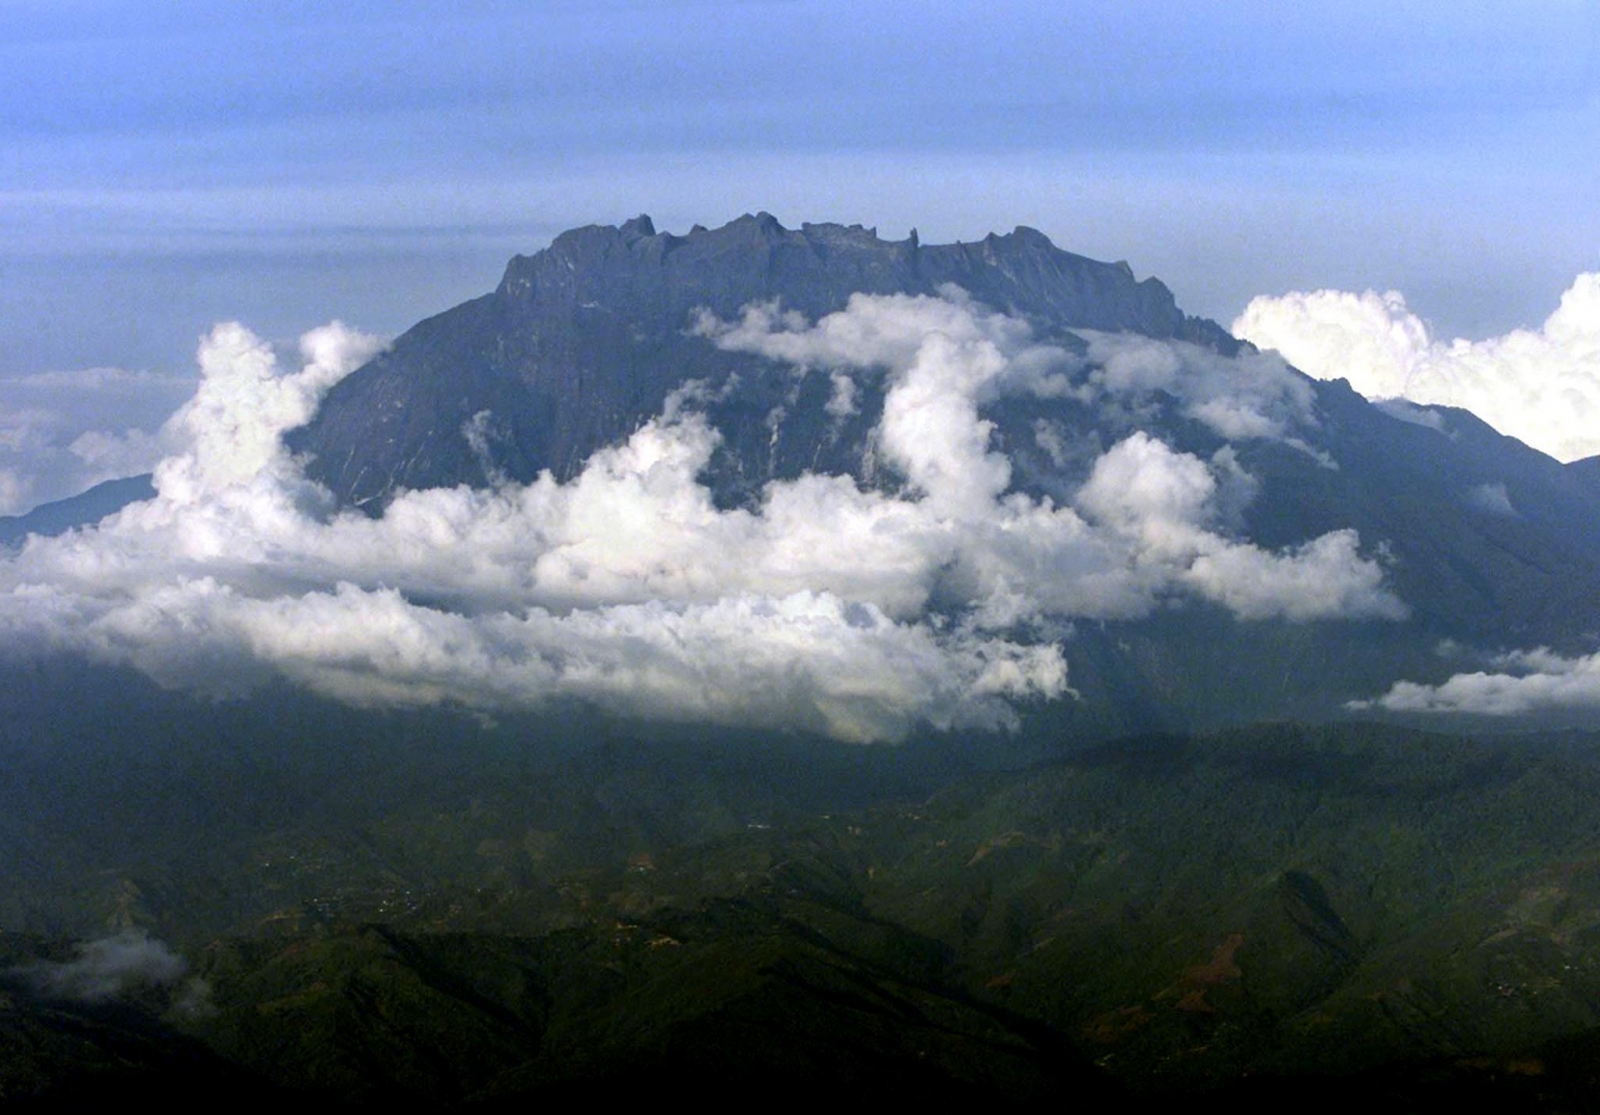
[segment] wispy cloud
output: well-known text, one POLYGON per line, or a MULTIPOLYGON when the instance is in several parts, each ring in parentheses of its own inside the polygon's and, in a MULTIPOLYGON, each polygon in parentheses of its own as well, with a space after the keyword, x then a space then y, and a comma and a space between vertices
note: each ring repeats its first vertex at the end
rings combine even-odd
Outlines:
POLYGON ((187 961, 163 943, 138 930, 130 930, 78 945, 75 959, 63 962, 39 962, 11 970, 52 996, 91 1003, 105 1002, 144 988, 173 986, 183 980, 189 969, 187 961))

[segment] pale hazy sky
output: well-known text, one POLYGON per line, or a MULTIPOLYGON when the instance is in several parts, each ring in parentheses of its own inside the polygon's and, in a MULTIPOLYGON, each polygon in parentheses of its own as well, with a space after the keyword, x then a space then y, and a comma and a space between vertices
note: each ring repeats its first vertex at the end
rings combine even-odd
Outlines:
POLYGON ((1441 335, 1479 336, 1542 320, 1577 273, 1600 266, 1600 103, 1595 95, 1600 8, 1593 0, 1285 5, 1275 0, 859 3, 834 0, 706 0, 702 2, 202 3, 197 0, 0 0, 0 373, 11 375, 108 365, 159 373, 189 371, 196 339, 216 319, 239 318, 270 337, 289 337, 332 316, 383 334, 493 287, 509 254, 538 249, 563 228, 648 213, 670 231, 766 208, 785 222, 835 220, 940 242, 1033 224, 1066 248, 1162 277, 1187 310, 1229 321, 1253 295, 1322 287, 1400 289, 1441 335))

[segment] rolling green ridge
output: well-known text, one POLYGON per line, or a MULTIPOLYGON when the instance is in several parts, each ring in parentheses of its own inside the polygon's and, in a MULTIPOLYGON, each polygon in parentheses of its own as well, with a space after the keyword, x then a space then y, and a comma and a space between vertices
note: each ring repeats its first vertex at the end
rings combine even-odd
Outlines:
POLYGON ((247 734, 264 710, 188 704, 152 690, 137 717, 122 713, 101 737, 63 714, 54 751, 11 740, 4 778, 0 1075, 9 1096, 50 1096, 83 1065, 114 1063, 114 1079, 154 1081, 203 1061, 213 1081, 259 1080, 307 1103, 368 1106, 406 1095, 442 1105, 518 1103, 609 1083, 647 1097, 668 1082, 980 1097, 1105 1096, 1127 1106, 1216 1090, 1246 1109, 1303 1092, 1404 1105, 1487 1088, 1530 1111, 1583 1106, 1600 1050, 1600 738, 1580 734, 1470 739, 1369 724, 1271 724, 1207 734, 1136 736, 1017 767, 940 739, 873 751, 785 738, 647 737, 618 724, 588 724, 588 747, 525 747, 524 725, 371 716, 280 693, 272 702, 276 749, 247 734), (39 991, 25 974, 40 958, 70 964, 74 942, 132 927, 172 945, 190 964, 186 978, 91 1007, 39 991))

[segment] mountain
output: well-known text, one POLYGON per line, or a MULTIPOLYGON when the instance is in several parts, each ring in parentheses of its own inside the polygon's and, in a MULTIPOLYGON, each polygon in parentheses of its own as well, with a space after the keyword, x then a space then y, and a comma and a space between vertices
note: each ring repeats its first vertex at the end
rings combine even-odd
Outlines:
POLYGON ((1570 462, 1566 466, 1569 471, 1582 478, 1582 482, 1594 486, 1600 486, 1600 456, 1593 456, 1570 462))
POLYGON ((1226 481, 1218 497, 1221 534, 1285 555, 1335 532, 1356 530, 1365 555, 1378 562, 1407 616, 1307 623, 1194 601, 1140 618, 1101 617, 1075 624, 1066 648, 1080 700, 1051 712, 1071 731, 1093 734, 1238 722, 1264 716, 1330 717, 1346 702, 1384 692, 1398 677, 1434 682, 1505 649, 1540 646, 1587 654, 1598 631, 1592 602, 1600 597, 1600 488, 1581 466, 1563 466, 1457 409, 1371 405, 1344 382, 1317 382, 1276 366, 1211 322, 1186 316, 1160 282, 1061 250, 1031 228, 953 246, 879 240, 874 230, 817 223, 789 230, 765 213, 680 236, 656 231, 648 218, 563 232, 546 250, 513 259, 496 291, 422 322, 330 391, 313 421, 289 438, 342 503, 378 513, 400 490, 574 477, 597 449, 623 441, 690 383, 719 439, 701 477, 722 507, 759 507, 769 484, 810 473, 848 475, 870 490, 905 492, 909 480, 879 445, 886 382, 862 376, 847 412, 836 410, 827 373, 726 343, 708 323, 734 323, 748 307, 773 305, 807 323, 849 307, 851 295, 958 296, 1025 322, 1034 342, 1056 346, 1079 364, 1070 390, 983 399, 990 446, 1007 456, 1010 491, 1070 505, 1107 449, 1140 431, 1211 465, 1226 481), (1435 653, 1443 645, 1466 655, 1453 660, 1435 653), (1182 368, 1162 379, 1160 360, 1182 368))
MULTIPOLYGON (((669 392, 692 378, 720 384, 752 363, 687 332, 697 310, 732 319, 746 305, 774 300, 813 319, 844 308, 851 294, 931 294, 952 283, 987 305, 1035 321, 1047 335, 1076 327, 1185 339, 1231 351, 1239 344, 1213 323, 1183 316, 1168 289, 1154 279, 1137 282, 1127 265, 1099 263, 1055 248, 1044 235, 1026 228, 971 244, 924 246, 916 238, 891 243, 858 226, 816 224, 789 231, 766 213, 681 236, 656 232, 648 216, 614 227, 591 226, 562 233, 545 251, 512 259, 497 290, 423 322, 328 394, 315 420, 290 442, 317 457, 311 472, 350 504, 381 504, 398 489, 486 483, 485 461, 462 431, 475 414, 491 413, 492 469, 524 483, 548 468, 560 479, 572 476, 595 449, 619 440, 660 409, 669 392)), ((818 458, 827 425, 821 416, 824 395, 794 407, 775 454, 732 430, 736 461, 722 463, 723 479, 791 477, 808 468, 859 472, 864 422, 818 458)), ((759 423, 784 392, 763 381, 727 408, 759 423)))
MULTIPOLYGON (((869 230, 751 218, 673 238, 638 221, 575 231, 510 266, 498 291, 421 324, 339 383, 293 442, 337 504, 272 449, 271 470, 236 475, 237 422, 164 470, 181 490, 109 526, 3 555, 14 579, 0 698, 0 1099, 44 1111, 137 1094, 328 1109, 525 1107, 531 1101, 693 1094, 1076 1101, 1138 1112, 1214 1098, 1234 1110, 1432 1110, 1468 1097, 1513 1111, 1590 1110, 1600 1089, 1600 733, 1434 734, 1353 720, 1343 701, 1477 665, 1504 646, 1591 650, 1600 548, 1594 461, 1562 466, 1456 409, 1369 404, 1343 383, 1317 383, 1182 312, 1161 284, 1059 250, 1030 229, 964 246, 884 242, 869 230), (937 685, 1005 686, 1006 640, 1063 647, 1073 693, 1020 707, 1014 734, 979 720, 936 731, 917 721, 883 747, 782 717, 696 717, 673 705, 607 705, 572 687, 479 706, 438 685, 449 672, 535 660, 598 677, 618 617, 662 621, 619 630, 631 648, 679 643, 706 596, 524 578, 570 522, 548 513, 609 467, 618 487, 657 485, 667 497, 582 506, 576 534, 603 575, 613 555, 682 567, 751 604, 714 632, 733 653, 612 660, 622 688, 644 688, 676 661, 702 696, 774 642, 801 646, 751 698, 788 716, 819 677, 851 695, 877 655, 827 657, 886 630, 917 636, 887 670, 915 675, 930 653, 970 653, 990 671, 919 675, 937 685), (836 577, 845 510, 883 511, 882 532, 941 541, 925 601, 866 594, 812 642, 818 611, 765 635, 787 586, 735 568, 748 532, 788 530, 779 556, 836 577), (967 449, 943 475, 891 437, 895 408, 928 385, 922 443, 967 449), (974 615, 1011 598, 973 585, 993 569, 1069 599, 1053 613, 974 615), (225 677, 270 641, 216 639, 219 629, 333 652, 272 660, 238 689, 184 687, 225 677), (378 691, 316 687, 412 646, 378 691), (523 628, 577 619, 583 642, 519 643, 523 628), (677 518, 703 524, 683 555, 650 546, 677 518), (1080 583, 1149 589, 1118 613, 1080 583), (798 531, 773 515, 775 500, 810 494, 798 531), (640 450, 658 451, 697 447, 692 475, 640 450), (1327 573, 1355 575, 1354 594, 1326 601, 1327 573), (620 508, 640 530, 607 533, 620 508), (467 639, 481 612, 495 639, 467 639)), ((325 376, 275 372, 265 347, 235 326, 214 340, 224 402, 325 376)), ((36 534, 71 529, 151 491, 140 477, 24 518, 36 534)), ((499 693, 539 680, 512 669, 499 693)))

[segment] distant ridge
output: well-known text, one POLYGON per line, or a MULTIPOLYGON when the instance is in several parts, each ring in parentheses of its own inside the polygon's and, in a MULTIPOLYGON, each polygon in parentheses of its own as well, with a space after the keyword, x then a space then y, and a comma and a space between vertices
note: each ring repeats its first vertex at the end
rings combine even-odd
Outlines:
POLYGON ((1582 478, 1583 482, 1591 484, 1600 490, 1600 454, 1570 462, 1566 466, 1567 470, 1575 476, 1582 478))
POLYGON ((7 546, 20 543, 29 535, 55 536, 78 527, 92 524, 132 503, 152 498, 155 494, 151 473, 138 476, 109 480, 96 485, 77 495, 43 504, 22 515, 0 517, 0 545, 7 546))

